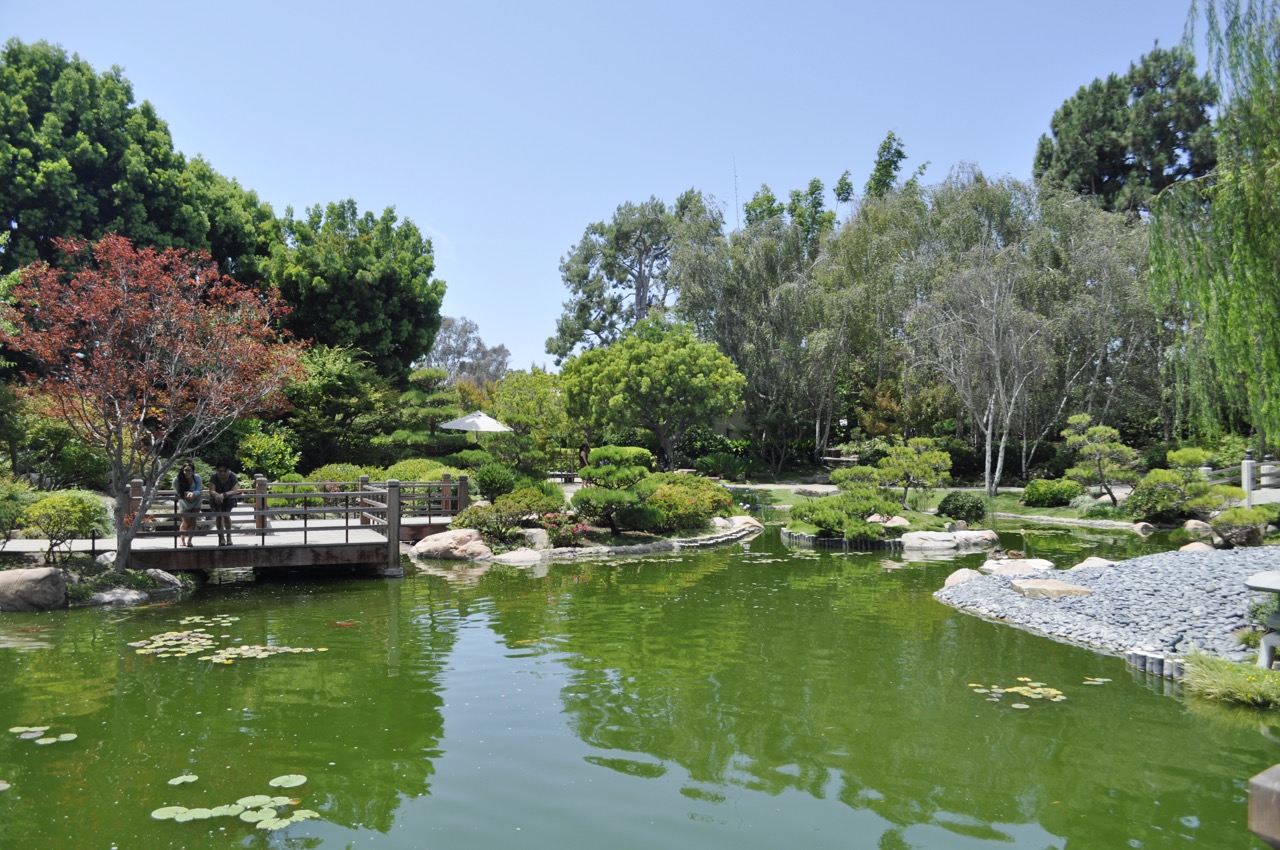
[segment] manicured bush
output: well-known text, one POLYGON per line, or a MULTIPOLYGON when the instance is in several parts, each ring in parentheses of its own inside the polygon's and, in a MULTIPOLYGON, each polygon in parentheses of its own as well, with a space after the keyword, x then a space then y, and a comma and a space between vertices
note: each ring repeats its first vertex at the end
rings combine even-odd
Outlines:
POLYGON ((404 482, 433 481, 441 480, 442 471, 445 467, 439 460, 423 458, 409 458, 398 462, 387 468, 386 473, 386 479, 404 482))
POLYGON ((876 524, 866 523, 867 518, 875 514, 886 516, 893 514, 898 508, 897 501, 880 489, 863 485, 857 488, 793 507, 790 514, 793 519, 817 526, 822 536, 877 537, 883 533, 883 528, 876 524))
POLYGON ((486 542, 493 544, 508 544, 520 538, 520 515, 508 512, 498 505, 478 505, 470 507, 456 515, 451 524, 453 528, 466 528, 475 529, 486 542))
POLYGON ((617 511, 616 520, 618 528, 656 534, 662 533, 666 519, 662 511, 656 507, 638 503, 622 507, 617 511))
POLYGON ((722 478, 733 481, 738 481, 745 478, 750 467, 750 462, 746 459, 727 452, 714 452, 698 459, 694 464, 695 468, 702 474, 722 478))
POLYGON ((544 514, 539 520, 539 524, 547 531, 550 542, 553 547, 567 547, 576 545, 582 535, 590 528, 574 515, 560 511, 544 514))
POLYGON ((270 430, 256 430, 247 434, 241 439, 236 451, 236 459, 244 473, 244 477, 251 478, 255 474, 260 474, 271 480, 280 480, 285 474, 293 473, 301 456, 291 440, 292 434, 286 429, 275 428, 270 430))
POLYGON ((362 467, 349 463, 331 463, 318 468, 307 474, 305 480, 311 482, 330 484, 326 489, 333 491, 345 489, 340 485, 356 483, 363 473, 362 467))
POLYGON ((571 505, 582 516, 593 522, 607 524, 614 533, 619 532, 617 514, 621 509, 637 504, 638 499, 635 493, 629 490, 615 490, 602 487, 585 487, 574 494, 571 500, 571 505))
POLYGON ((849 490, 868 485, 878 485, 880 478, 880 471, 876 467, 861 465, 850 466, 832 471, 829 477, 830 483, 834 484, 841 490, 849 490))
POLYGON ((494 456, 487 451, 480 449, 466 449, 446 456, 442 459, 445 464, 463 469, 476 469, 484 465, 495 461, 494 456))
POLYGON ((1124 508, 1133 518, 1157 524, 1172 524, 1186 518, 1189 514, 1186 483, 1182 475, 1170 469, 1152 469, 1142 480, 1124 501, 1124 508))
POLYGON ((271 493, 286 493, 291 495, 283 497, 267 499, 267 506, 271 509, 287 509, 309 507, 318 507, 324 503, 324 499, 318 496, 301 495, 318 492, 316 486, 305 482, 303 476, 297 473, 290 473, 280 477, 279 483, 271 485, 271 493))
POLYGON ((981 494, 959 491, 952 491, 943 498, 937 509, 938 514, 968 523, 976 523, 985 519, 987 507, 985 498, 981 494))
POLYGON ((1224 541, 1233 546, 1249 546, 1260 545, 1262 541, 1262 530, 1268 518, 1266 513, 1255 508, 1233 507, 1208 520, 1213 529, 1224 541))
POLYGON ((1023 494, 1022 503, 1030 507, 1061 507, 1069 505, 1072 499, 1084 493, 1084 487, 1077 481, 1070 479, 1040 479, 1028 482, 1023 494))
POLYGON ((490 463, 472 471, 469 481, 478 490, 482 497, 492 501, 513 491, 517 484, 517 477, 515 472, 509 467, 496 463, 490 463))
POLYGON ((77 490, 65 490, 48 495, 29 505, 22 512, 22 522, 30 532, 49 541, 48 558, 54 561, 57 548, 70 539, 90 537, 96 533, 101 536, 111 535, 111 527, 107 511, 101 499, 94 493, 77 490))
POLYGON ((590 451, 589 458, 589 465, 579 472, 583 480, 597 487, 619 490, 627 489, 650 474, 654 461, 653 454, 646 449, 632 446, 601 446, 590 451))
POLYGON ((561 512, 565 506, 563 491, 551 496, 536 487, 526 487, 501 496, 494 500, 494 505, 508 514, 519 517, 521 526, 530 527, 539 525, 539 517, 549 513, 561 512))

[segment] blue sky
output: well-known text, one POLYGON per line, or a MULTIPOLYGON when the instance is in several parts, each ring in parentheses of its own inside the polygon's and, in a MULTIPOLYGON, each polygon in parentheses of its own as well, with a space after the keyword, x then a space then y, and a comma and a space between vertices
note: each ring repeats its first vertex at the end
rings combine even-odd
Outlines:
POLYGON ((961 161, 975 163, 986 173, 1028 179, 1037 139, 1062 101, 1096 77, 1123 71, 1156 43, 1173 46, 1181 37, 1189 5, 1185 0, 960 0, 586 3, 564 2, 364 2, 91 2, 0 0, 0 34, 57 43, 102 70, 122 66, 138 100, 150 100, 169 125, 176 147, 259 193, 279 213, 352 197, 363 212, 393 206, 433 239, 439 277, 448 283, 443 313, 473 319, 487 345, 506 344, 515 369, 552 362, 543 350, 566 296, 557 265, 590 222, 608 219, 620 203, 656 196, 669 202, 690 186, 716 197, 733 227, 741 205, 765 182, 781 197, 818 176, 830 189, 846 168, 861 190, 880 142, 891 129, 905 142, 907 172, 928 161, 925 182, 936 182, 961 161))

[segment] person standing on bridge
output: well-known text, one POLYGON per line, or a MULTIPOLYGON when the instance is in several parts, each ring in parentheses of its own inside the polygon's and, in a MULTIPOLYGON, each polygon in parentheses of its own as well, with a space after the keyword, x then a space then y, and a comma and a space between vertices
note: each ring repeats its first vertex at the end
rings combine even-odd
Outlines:
POLYGON ((210 483, 211 508, 215 514, 215 521, 218 533, 218 546, 231 545, 231 512, 237 503, 238 489, 238 478, 230 469, 226 462, 218 464, 210 483))
POLYGON ((194 471, 194 465, 188 461, 183 464, 174 482, 174 488, 180 514, 179 546, 192 547, 192 535, 197 526, 197 519, 203 497, 203 488, 202 477, 194 471))

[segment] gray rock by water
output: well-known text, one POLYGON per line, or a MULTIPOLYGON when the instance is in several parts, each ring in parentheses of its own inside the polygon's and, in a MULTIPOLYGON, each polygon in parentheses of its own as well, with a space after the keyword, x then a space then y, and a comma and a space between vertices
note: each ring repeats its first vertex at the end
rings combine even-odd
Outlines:
POLYGON ((67 607, 66 582, 63 572, 59 569, 50 567, 0 571, 0 611, 23 612, 49 610, 67 607))

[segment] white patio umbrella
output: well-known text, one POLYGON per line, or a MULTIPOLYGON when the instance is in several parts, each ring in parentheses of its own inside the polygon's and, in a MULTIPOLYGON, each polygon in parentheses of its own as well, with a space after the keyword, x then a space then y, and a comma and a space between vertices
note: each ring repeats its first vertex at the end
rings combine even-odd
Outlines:
POLYGON ((462 417, 440 424, 440 428, 478 432, 505 432, 513 430, 497 420, 480 411, 476 411, 462 417))

